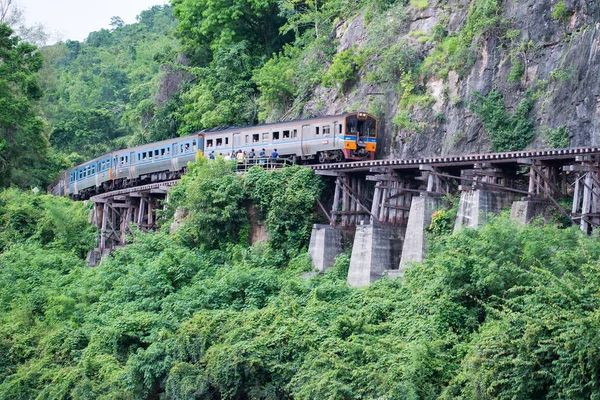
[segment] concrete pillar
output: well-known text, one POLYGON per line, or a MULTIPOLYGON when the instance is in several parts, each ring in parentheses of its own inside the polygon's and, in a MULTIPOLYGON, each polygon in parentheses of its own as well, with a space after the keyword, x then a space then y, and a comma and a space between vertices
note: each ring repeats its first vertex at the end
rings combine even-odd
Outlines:
POLYGON ((314 267, 321 273, 333 265, 335 257, 343 252, 342 242, 343 240, 343 235, 341 229, 336 229, 328 225, 314 224, 312 230, 309 247, 309 252, 314 267))
POLYGON ((402 276, 405 268, 409 262, 420 262, 424 259, 426 248, 426 230, 431 223, 432 214, 443 205, 443 199, 439 197, 427 197, 413 197, 411 203, 407 227, 402 249, 401 259, 398 272, 387 273, 389 277, 401 275, 402 276))
POLYGON ((511 219, 522 224, 526 224, 530 222, 535 218, 539 216, 546 216, 551 205, 548 201, 540 200, 526 200, 522 201, 516 201, 512 203, 511 210, 511 219))
POLYGON ((398 264, 401 247, 401 242, 402 234, 404 229, 389 225, 375 224, 368 225, 357 225, 356 230, 347 281, 350 286, 365 286, 382 277, 385 271, 392 269, 398 264))
POLYGON ((454 233, 464 227, 475 228, 485 223, 489 213, 496 214, 505 208, 510 206, 513 198, 513 194, 508 192, 484 190, 476 190, 472 191, 462 191, 457 216, 454 228, 454 233))

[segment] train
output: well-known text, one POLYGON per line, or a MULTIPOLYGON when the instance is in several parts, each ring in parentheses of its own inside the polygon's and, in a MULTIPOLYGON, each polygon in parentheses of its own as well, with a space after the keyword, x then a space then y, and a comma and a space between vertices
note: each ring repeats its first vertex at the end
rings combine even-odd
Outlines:
POLYGON ((321 163, 373 159, 377 148, 378 130, 378 120, 371 114, 359 111, 336 115, 242 127, 232 127, 203 130, 190 135, 114 151, 88 161, 62 173, 48 188, 48 192, 58 196, 68 196, 76 200, 84 200, 100 193, 156 182, 178 179, 186 170, 189 162, 195 161, 197 157, 208 157, 229 156, 234 152, 241 150, 248 153, 252 150, 257 154, 264 149, 267 156, 277 149, 278 157, 290 159, 294 163, 317 162, 321 163))

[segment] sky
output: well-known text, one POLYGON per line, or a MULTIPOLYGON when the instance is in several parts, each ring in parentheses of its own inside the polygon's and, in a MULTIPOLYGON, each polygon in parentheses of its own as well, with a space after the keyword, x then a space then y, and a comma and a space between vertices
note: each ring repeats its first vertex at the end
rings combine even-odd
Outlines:
POLYGON ((168 0, 16 0, 17 5, 24 10, 26 25, 33 25, 41 22, 51 34, 51 39, 48 44, 61 40, 75 40, 82 41, 90 32, 109 27, 111 17, 120 16, 126 24, 135 22, 135 17, 141 12, 155 5, 161 5, 168 4, 168 0))

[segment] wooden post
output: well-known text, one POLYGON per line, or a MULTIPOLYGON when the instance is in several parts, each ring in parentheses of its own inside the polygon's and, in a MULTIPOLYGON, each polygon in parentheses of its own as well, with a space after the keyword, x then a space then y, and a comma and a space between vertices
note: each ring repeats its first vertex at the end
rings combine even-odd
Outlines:
POLYGON ((577 212, 579 208, 581 187, 580 182, 581 177, 578 177, 575 181, 574 192, 572 210, 572 214, 578 213, 577 212))
POLYGON ((529 179, 529 185, 528 192, 531 194, 528 196, 533 197, 535 197, 535 187, 536 189, 535 180, 536 175, 534 167, 533 169, 533 166, 530 166, 529 179))
POLYGON ((345 213, 350 210, 349 209, 349 201, 350 201, 348 192, 347 188, 349 179, 346 175, 341 178, 346 185, 342 185, 342 212, 343 210, 342 219, 342 226, 348 226, 348 215, 345 213))
MULTIPOLYGON (((381 199, 381 183, 382 182, 378 181, 375 186, 372 205, 371 210, 371 214, 377 216, 379 215, 379 211, 381 199)), ((371 217, 370 220, 371 224, 375 223, 375 221, 373 217, 371 217)))
POLYGON ((106 248, 106 230, 107 226, 108 210, 108 203, 104 203, 103 207, 102 218, 101 236, 100 239, 100 249, 103 250, 106 248))
POLYGON ((591 187, 592 189, 592 181, 591 172, 587 172, 585 176, 585 183, 583 191, 583 201, 581 217, 581 230, 587 233, 589 233, 590 226, 587 214, 589 214, 591 210, 592 192, 591 187))
POLYGON ((331 226, 335 226, 337 222, 337 214, 336 214, 339 210, 339 204, 341 188, 340 179, 338 176, 336 179, 335 191, 334 192, 334 197, 331 214, 331 226))

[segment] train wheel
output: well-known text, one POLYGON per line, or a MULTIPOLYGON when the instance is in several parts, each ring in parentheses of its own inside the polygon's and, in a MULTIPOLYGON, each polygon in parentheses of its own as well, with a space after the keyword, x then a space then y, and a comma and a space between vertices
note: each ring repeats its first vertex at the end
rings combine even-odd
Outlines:
POLYGON ((319 163, 323 164, 324 163, 326 162, 326 157, 324 152, 319 152, 318 155, 318 159, 319 163))
POLYGON ((339 162, 343 161, 344 157, 344 155, 342 151, 341 150, 337 150, 335 157, 335 162, 339 162))

